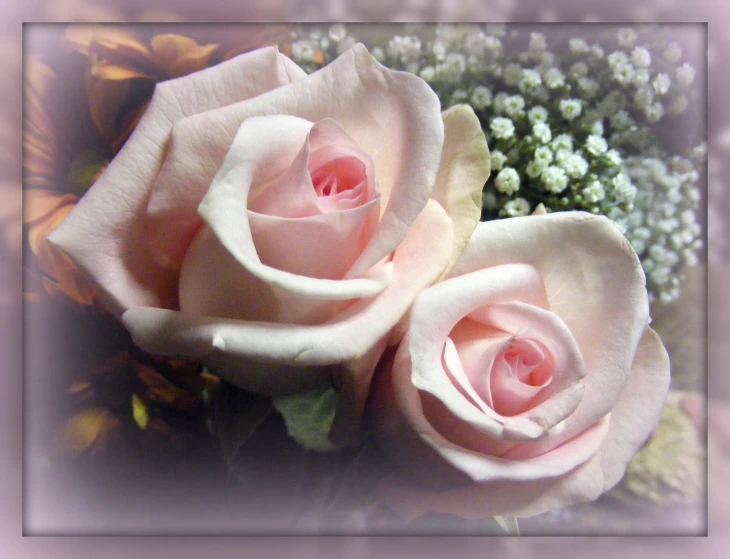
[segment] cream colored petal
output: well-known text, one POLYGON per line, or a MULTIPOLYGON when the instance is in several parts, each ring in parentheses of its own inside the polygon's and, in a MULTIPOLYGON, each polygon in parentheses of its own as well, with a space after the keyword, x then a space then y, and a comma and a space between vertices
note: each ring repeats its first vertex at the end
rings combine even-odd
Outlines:
POLYGON ((454 222, 455 236, 454 253, 452 259, 452 265, 465 248, 472 233, 481 218, 482 200, 482 190, 490 174, 490 155, 485 136, 478 118, 471 107, 467 105, 457 105, 442 113, 444 125, 444 147, 434 188, 432 198, 442 204, 454 222))

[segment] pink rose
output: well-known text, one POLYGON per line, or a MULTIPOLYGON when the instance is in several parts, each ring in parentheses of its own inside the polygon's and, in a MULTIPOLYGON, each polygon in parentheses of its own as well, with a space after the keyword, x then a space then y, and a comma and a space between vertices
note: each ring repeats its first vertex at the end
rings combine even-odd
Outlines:
POLYGON ((109 305, 122 319, 138 345, 149 352, 196 358, 243 388, 275 395, 309 389, 333 379, 342 392, 340 417, 358 418, 365 400, 372 371, 392 329, 408 309, 416 294, 439 276, 465 243, 479 218, 481 189, 489 173, 487 145, 475 114, 465 106, 441 114, 439 100, 426 83, 412 74, 387 70, 359 44, 311 77, 272 47, 251 52, 201 72, 159 84, 147 112, 120 153, 52 237, 96 282, 109 305))
POLYGON ((428 511, 450 513, 473 519, 502 515, 527 516, 594 499, 617 483, 630 460, 656 427, 669 385, 669 358, 658 336, 648 327, 649 311, 644 272, 628 242, 607 219, 576 211, 501 220, 478 224, 467 249, 443 282, 424 290, 413 304, 407 331, 393 359, 375 375, 370 415, 382 447, 404 472, 390 477, 380 486, 386 503, 410 520, 428 511))

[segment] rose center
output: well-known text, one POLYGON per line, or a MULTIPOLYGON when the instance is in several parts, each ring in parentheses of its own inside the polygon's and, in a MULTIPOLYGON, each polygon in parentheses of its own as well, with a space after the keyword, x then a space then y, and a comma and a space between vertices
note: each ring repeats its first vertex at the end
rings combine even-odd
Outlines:
POLYGON ((489 387, 494 410, 505 416, 519 414, 530 408, 535 398, 550 382, 552 378, 553 362, 552 356, 545 346, 536 340, 525 338, 513 338, 495 357, 492 368, 489 374, 489 387))
POLYGON ((509 343, 507 348, 501 352, 501 357, 505 360, 516 379, 523 384, 530 386, 542 386, 549 378, 549 372, 546 367, 542 366, 545 361, 545 356, 538 346, 533 342, 526 342, 525 340, 515 339, 509 343))
POLYGON ((313 186, 318 197, 330 197, 351 198, 358 194, 357 190, 367 179, 365 164, 357 157, 348 156, 336 158, 309 171, 313 186))

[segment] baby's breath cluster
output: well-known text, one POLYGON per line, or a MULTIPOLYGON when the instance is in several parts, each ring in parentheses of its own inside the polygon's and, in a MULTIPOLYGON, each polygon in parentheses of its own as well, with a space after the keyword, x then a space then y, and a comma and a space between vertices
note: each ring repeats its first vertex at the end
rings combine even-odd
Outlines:
MULTIPOLYGON (((637 188, 634 210, 619 218, 625 229, 628 238, 639 256, 646 274, 651 296, 659 298, 662 303, 670 302, 679 296, 679 279, 674 271, 683 265, 692 266, 697 265, 702 247, 701 228, 696 217, 701 195, 697 184, 699 177, 693 161, 683 157, 673 156, 667 161, 657 158, 630 157, 625 162, 628 172, 637 188)), ((703 151, 704 143, 698 150, 703 151)))
MULTIPOLYGON (((679 157, 663 145, 656 128, 685 113, 698 96, 693 67, 684 60, 681 46, 655 29, 627 27, 605 28, 588 36, 556 36, 546 28, 498 25, 450 24, 386 27, 389 33, 372 36, 372 27, 338 24, 325 29, 304 28, 295 38, 292 51, 296 62, 313 70, 333 59, 357 41, 366 43, 375 57, 388 67, 417 74, 431 85, 445 108, 461 103, 470 103, 482 122, 491 153, 492 174, 483 191, 483 220, 528 215, 542 202, 548 211, 581 210, 608 216, 627 237, 642 260, 652 298, 668 303, 679 295, 677 272, 682 265, 695 265, 703 243, 696 215, 699 207, 701 171, 706 167, 701 146, 679 157)), ((703 140, 700 131, 694 145, 703 140)))

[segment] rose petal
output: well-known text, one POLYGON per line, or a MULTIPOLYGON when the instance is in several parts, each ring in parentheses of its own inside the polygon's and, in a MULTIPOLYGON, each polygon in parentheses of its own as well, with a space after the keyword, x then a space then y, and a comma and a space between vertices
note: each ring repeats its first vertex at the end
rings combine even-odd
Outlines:
MULTIPOLYGON (((293 218, 313 216, 321 213, 307 166, 310 149, 308 137, 314 125, 307 120, 285 115, 248 118, 240 127, 221 166, 201 203, 209 204, 225 195, 230 195, 225 189, 236 189, 236 198, 245 202, 247 209, 261 214, 293 218)), ((241 213, 236 220, 243 219, 241 213)))
POLYGON ((656 428, 670 384, 670 364, 668 355, 658 335, 650 328, 646 326, 625 385, 611 415, 609 432, 598 458, 604 474, 604 490, 612 488, 623 476, 628 463, 656 428))
POLYGON ((592 459, 567 476, 526 482, 501 482, 471 485, 449 491, 428 491, 410 484, 400 476, 389 476, 378 486, 378 493, 388 506, 397 512, 408 522, 428 512, 437 512, 457 515, 467 519, 478 520, 498 515, 527 517, 576 504, 594 500, 603 492, 601 471, 596 462, 592 459))
POLYGON ((371 157, 359 147, 353 139, 332 119, 325 119, 316 123, 310 134, 311 155, 309 163, 310 172, 314 175, 324 170, 339 166, 345 166, 350 168, 350 175, 359 175, 360 183, 349 191, 339 192, 335 195, 321 196, 317 200, 323 211, 332 211, 353 208, 369 202, 380 195, 375 172, 375 167, 371 157))
MULTIPOLYGON (((493 403, 489 387, 484 385, 485 378, 489 378, 484 373, 490 370, 491 364, 501 347, 512 338, 508 333, 470 319, 467 317, 458 322, 449 335, 457 352, 459 365, 463 370, 471 389, 483 400, 479 406, 493 408, 493 403)), ((447 348, 449 343, 447 338, 447 348)))
POLYGON ((392 262, 392 279, 379 296, 358 302, 326 324, 305 327, 290 325, 259 323, 199 316, 162 309, 142 307, 130 309, 122 318, 138 346, 151 353, 185 355, 211 363, 217 373, 246 388, 246 363, 256 360, 272 363, 319 366, 345 362, 362 356, 384 337, 405 313, 418 293, 437 278, 448 262, 453 239, 450 220, 437 202, 430 201, 394 254, 392 262))
MULTIPOLYGON (((372 161, 334 121, 326 119, 313 124, 297 155, 278 179, 256 179, 248 198, 248 208, 256 213, 288 218, 309 217, 336 211, 355 208, 371 201, 378 196, 372 161), (311 177, 313 170, 335 158, 343 156, 354 158, 362 164, 368 180, 358 190, 359 196, 344 198, 340 196, 317 196, 311 177)), ((234 149, 242 154, 244 159, 238 163, 256 167, 259 175, 263 173, 275 175, 278 168, 270 163, 260 164, 255 161, 265 154, 278 160, 287 159, 290 148, 281 148, 280 143, 289 146, 300 137, 286 130, 286 123, 290 121, 309 122, 302 119, 278 115, 269 117, 254 117, 245 121, 239 130, 223 165, 227 165, 234 149), (254 158, 250 153, 253 145, 257 154, 254 158), (260 124, 252 128, 252 123, 260 124)), ((381 215, 378 207, 377 219, 381 215)))
MULTIPOLYGON (((146 211, 149 194, 163 158, 169 133, 174 123, 187 116, 249 98, 303 77, 304 73, 271 47, 240 56, 179 80, 172 80, 158 84, 150 106, 130 139, 70 215, 49 239, 67 252, 102 288, 111 309, 120 314, 127 308, 143 305, 177 308, 177 276, 186 244, 193 236, 177 236, 171 231, 169 222, 152 218, 146 211)), ((183 180, 168 195, 190 203, 194 209, 199 200, 187 198, 183 180)))
POLYGON ((337 280, 342 278, 349 269, 377 228, 379 212, 378 198, 364 205, 347 210, 324 214, 307 218, 287 219, 248 212, 249 224, 258 256, 262 263, 268 266, 294 274, 315 278, 337 280))
MULTIPOLYGON (((273 274, 288 275, 291 281, 301 278, 320 290, 301 294, 301 289, 307 289, 307 284, 301 285, 300 293, 280 288, 274 283, 255 275, 238 261, 219 241, 209 228, 203 227, 191 244, 181 270, 179 281, 180 289, 180 308, 182 312, 196 315, 253 321, 289 324, 321 324, 352 304, 350 298, 351 293, 359 294, 363 299, 370 299, 382 291, 391 279, 389 264, 380 267, 370 277, 350 281, 348 285, 349 292, 330 289, 329 293, 321 291, 329 285, 337 286, 335 280, 317 280, 271 269, 273 274)), ((259 268, 269 268, 259 264, 259 268)))
MULTIPOLYGON (((521 357, 513 357, 508 359, 507 355, 516 351, 522 352, 541 351, 532 340, 521 341, 519 337, 508 340, 501 348, 486 371, 491 398, 494 402, 493 409, 502 415, 509 416, 516 416, 534 407, 537 396, 544 392, 544 388, 552 379, 548 377, 548 382, 540 385, 535 385, 524 382, 521 375, 525 367, 521 365, 521 357)), ((542 362, 551 357, 542 355, 538 359, 542 362)))
POLYGON ((339 404, 329 434, 329 440, 334 444, 340 447, 360 445, 361 441, 361 420, 369 392, 373 373, 386 347, 387 338, 385 336, 364 355, 337 366, 333 372, 336 381, 339 385, 339 404))
POLYGON ((490 173, 490 155, 485 136, 480 122, 470 105, 456 105, 442 113, 445 132, 443 152, 435 185, 431 197, 441 203, 454 222, 455 234, 455 242, 452 265, 466 246, 473 231, 481 219, 482 199, 482 191, 490 173))
MULTIPOLYGON (((522 413, 548 430, 566 417, 553 416, 552 422, 542 418, 535 408, 556 394, 568 388, 586 376, 587 369, 579 349, 572 334, 559 316, 552 312, 518 301, 489 305, 476 309, 469 314, 470 318, 504 331, 514 333, 517 339, 525 338, 537 340, 546 347, 552 360, 551 369, 553 373, 550 385, 544 389, 530 407, 531 411, 522 413)), ((492 387, 492 398, 496 400, 505 395, 495 394, 492 387)), ((509 415, 519 415, 514 412, 509 415)))
POLYGON ((465 252, 448 275, 452 277, 483 268, 518 262, 533 265, 544 282, 549 301, 549 310, 559 316, 574 336, 589 373, 583 381, 585 389, 580 405, 565 423, 562 432, 550 432, 538 443, 530 445, 531 455, 536 456, 573 437, 611 411, 618 399, 631 366, 631 360, 648 319, 648 301, 643 270, 628 241, 607 218, 580 212, 560 212, 487 222, 478 225, 465 252))
POLYGON ((405 236, 410 225, 425 205, 434 184, 443 145, 443 126, 438 98, 424 81, 411 74, 389 70, 378 63, 362 45, 357 45, 330 64, 306 79, 241 103, 237 103, 183 120, 175 125, 169 150, 150 204, 150 211, 168 216, 168 235, 187 238, 197 226, 197 218, 186 201, 200 201, 223 160, 240 124, 251 117, 284 113, 315 122, 329 118, 334 119, 373 161, 384 208, 379 228, 348 274, 347 279, 359 277, 396 248, 405 236), (183 194, 179 189, 181 184, 186 186, 183 194))
POLYGON ((487 399, 482 399, 481 395, 475 390, 473 380, 469 378, 462 364, 459 353, 454 342, 451 338, 447 338, 443 351, 443 366, 445 371, 455 385, 469 401, 485 413, 488 413, 487 409, 492 408, 491 394, 487 393, 487 399))

